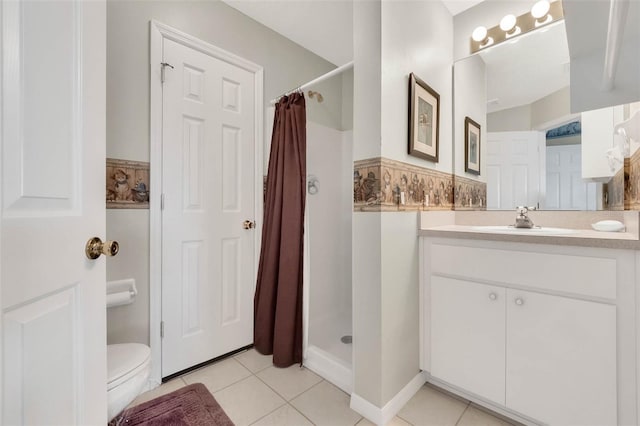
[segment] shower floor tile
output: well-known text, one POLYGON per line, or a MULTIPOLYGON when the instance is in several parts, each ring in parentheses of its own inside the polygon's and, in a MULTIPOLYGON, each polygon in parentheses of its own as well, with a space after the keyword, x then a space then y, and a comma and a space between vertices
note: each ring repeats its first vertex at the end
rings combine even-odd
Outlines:
POLYGON ((340 339, 344 336, 352 334, 351 323, 351 316, 344 314, 337 314, 323 319, 312 321, 309 325, 309 339, 308 344, 311 346, 316 346, 324 351, 337 357, 349 365, 352 363, 352 343, 343 343, 340 339))

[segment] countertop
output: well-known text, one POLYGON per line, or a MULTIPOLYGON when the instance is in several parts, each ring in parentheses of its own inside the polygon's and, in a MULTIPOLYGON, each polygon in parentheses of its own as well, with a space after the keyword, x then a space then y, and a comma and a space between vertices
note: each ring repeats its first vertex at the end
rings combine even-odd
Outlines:
POLYGON ((422 236, 446 238, 450 238, 542 244, 640 250, 640 212, 548 212, 538 211, 529 213, 536 225, 571 229, 573 233, 560 235, 536 234, 528 234, 526 230, 515 230, 509 233, 478 229, 479 226, 497 226, 506 225, 513 222, 515 215, 511 212, 503 212, 486 211, 482 212, 422 212, 418 234, 422 236), (619 220, 626 225, 626 232, 602 232, 591 229, 591 223, 607 219, 619 220))

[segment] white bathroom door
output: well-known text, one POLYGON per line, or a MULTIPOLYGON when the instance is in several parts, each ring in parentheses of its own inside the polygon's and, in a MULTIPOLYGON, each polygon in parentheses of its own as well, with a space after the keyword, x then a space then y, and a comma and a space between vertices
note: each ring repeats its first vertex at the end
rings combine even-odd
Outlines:
POLYGON ((596 192, 596 183, 582 180, 582 151, 581 144, 546 146, 546 182, 547 188, 544 209, 551 210, 595 210, 596 192))
POLYGON ((1 423, 7 425, 104 425, 107 421, 106 368, 105 257, 90 261, 85 255, 85 245, 90 237, 105 238, 105 129, 106 9, 104 1, 6 1, 1 3, 2 31, 1 195, 1 249, 2 395, 1 423))
POLYGON ((540 156, 545 144, 544 132, 538 132, 529 131, 525 132, 487 132, 486 150, 487 190, 487 210, 511 210, 519 206, 539 206, 544 194, 544 158, 540 156))
POLYGON ((165 81, 163 85, 163 148, 162 189, 164 198, 162 216, 162 376, 165 377, 253 343, 253 300, 255 284, 255 247, 257 235, 255 228, 244 229, 243 221, 255 221, 255 118, 254 73, 165 38, 163 48, 163 61, 174 67, 165 69, 165 81))

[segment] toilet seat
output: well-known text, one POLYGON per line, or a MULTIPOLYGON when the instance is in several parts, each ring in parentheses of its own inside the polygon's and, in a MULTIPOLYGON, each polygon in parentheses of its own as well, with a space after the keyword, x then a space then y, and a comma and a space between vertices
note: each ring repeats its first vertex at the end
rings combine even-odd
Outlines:
POLYGON ((139 374, 143 370, 148 369, 150 358, 150 348, 146 345, 135 343, 129 343, 127 344, 113 344, 107 346, 107 377, 108 381, 107 386, 108 391, 116 387, 139 374))

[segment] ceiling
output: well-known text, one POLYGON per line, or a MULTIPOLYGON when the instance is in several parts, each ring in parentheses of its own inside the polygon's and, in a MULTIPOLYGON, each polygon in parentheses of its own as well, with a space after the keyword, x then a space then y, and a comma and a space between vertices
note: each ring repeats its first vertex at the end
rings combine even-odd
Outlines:
MULTIPOLYGON (((342 65, 353 60, 353 0, 221 0, 235 9, 268 27, 321 57, 338 66, 342 65)), ((485 0, 441 0, 453 16, 485 0)))
POLYGON ((353 5, 352 0, 223 0, 228 5, 268 27, 335 65, 340 66, 353 60, 353 5))
POLYGON ((480 3, 485 0, 441 0, 444 4, 453 16, 454 16, 480 3))

